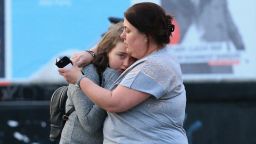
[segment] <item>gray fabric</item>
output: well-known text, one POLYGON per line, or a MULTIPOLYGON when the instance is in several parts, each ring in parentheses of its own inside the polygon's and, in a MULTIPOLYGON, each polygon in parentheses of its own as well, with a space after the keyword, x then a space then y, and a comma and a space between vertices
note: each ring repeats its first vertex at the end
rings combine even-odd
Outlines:
MULTIPOLYGON (((70 84, 68 87, 68 97, 66 105, 66 112, 73 106, 75 107, 75 111, 70 115, 68 120, 65 125, 61 137, 60 144, 103 144, 103 134, 102 130, 104 121, 107 115, 105 111, 100 108, 91 101, 89 99, 81 90, 74 85, 70 84)), ((108 68, 103 72, 102 83, 102 87, 109 88, 117 78, 120 74, 112 69, 108 68)), ((99 84, 99 77, 94 66, 89 64, 84 70, 85 77, 86 76, 97 84, 99 84)))
POLYGON ((186 144, 188 143, 186 134, 183 125, 185 116, 186 98, 186 94, 179 65, 170 55, 167 48, 164 48, 138 61, 126 70, 118 79, 115 85, 119 84, 126 87, 147 93, 151 95, 149 99, 135 107, 125 112, 119 113, 112 113, 108 112, 108 116, 105 121, 104 126, 104 144, 110 144, 114 143, 123 144, 165 144, 169 143, 174 144, 186 144))

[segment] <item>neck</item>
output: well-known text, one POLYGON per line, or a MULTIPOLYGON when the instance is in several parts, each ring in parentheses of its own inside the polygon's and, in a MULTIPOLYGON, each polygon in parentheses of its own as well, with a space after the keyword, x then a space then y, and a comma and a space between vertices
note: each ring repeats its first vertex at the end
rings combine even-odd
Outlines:
POLYGON ((153 45, 152 43, 148 45, 148 49, 145 53, 144 57, 147 56, 156 51, 161 48, 159 47, 161 46, 159 46, 154 43, 153 45))

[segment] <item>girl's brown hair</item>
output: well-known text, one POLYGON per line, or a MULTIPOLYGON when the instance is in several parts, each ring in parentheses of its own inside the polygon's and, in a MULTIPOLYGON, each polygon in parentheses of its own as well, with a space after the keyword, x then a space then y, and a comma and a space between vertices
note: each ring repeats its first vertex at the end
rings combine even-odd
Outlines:
POLYGON ((105 33, 100 41, 97 46, 97 54, 92 63, 94 64, 99 75, 101 81, 101 77, 106 68, 108 67, 109 63, 108 53, 116 46, 118 42, 123 42, 123 40, 120 36, 122 32, 123 26, 123 22, 118 22, 120 23, 114 24, 112 25, 106 33, 105 33))

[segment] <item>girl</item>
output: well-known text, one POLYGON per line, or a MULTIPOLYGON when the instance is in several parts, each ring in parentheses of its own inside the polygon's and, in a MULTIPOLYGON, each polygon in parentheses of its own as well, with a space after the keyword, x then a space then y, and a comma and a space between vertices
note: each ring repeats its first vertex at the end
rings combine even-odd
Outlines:
MULTIPOLYGON (((81 90, 74 85, 70 84, 68 88, 68 98, 66 104, 66 111, 69 111, 74 106, 75 110, 69 117, 64 127, 61 135, 60 144, 76 144, 80 143, 87 144, 103 144, 103 131, 102 127, 106 116, 106 112, 100 108, 91 101, 84 94, 81 90)), ((97 54, 94 59, 91 65, 86 66, 83 70, 85 76, 91 80, 96 84, 105 88, 109 88, 121 73, 130 65, 134 62, 134 59, 128 56, 125 49, 123 41, 120 37, 120 35, 122 32, 122 23, 119 23, 112 26, 109 30, 103 37, 97 46, 97 54)))

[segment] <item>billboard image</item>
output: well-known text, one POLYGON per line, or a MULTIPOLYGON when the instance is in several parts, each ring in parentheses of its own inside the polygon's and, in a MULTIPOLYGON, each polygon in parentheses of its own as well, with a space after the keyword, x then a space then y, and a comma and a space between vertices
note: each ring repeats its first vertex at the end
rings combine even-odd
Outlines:
POLYGON ((255 47, 255 40, 252 39, 256 37, 255 28, 256 21, 254 17, 256 13, 255 9, 253 7, 256 3, 251 0, 244 3, 239 1, 223 0, 161 0, 161 4, 168 13, 174 16, 176 29, 174 35, 175 42, 170 45, 174 54, 180 62, 182 70, 184 75, 184 79, 188 81, 241 81, 256 80, 256 62, 255 57, 251 54, 256 52, 255 47), (238 11, 238 9, 243 9, 243 11, 238 11))
MULTIPOLYGON (((78 51, 89 49, 94 46, 110 25, 108 18, 112 16, 116 17, 123 18, 123 13, 130 5, 143 0, 118 1, 114 0, 105 1, 93 0, 28 0, 24 1, 16 0, 1 1, 1 7, 5 4, 5 9, 1 8, 0 37, 0 52, 1 56, 0 67, 0 80, 4 81, 19 82, 60 82, 64 79, 58 75, 57 68, 54 64, 55 60, 58 56, 66 55, 70 56, 78 51), (2 19, 6 19, 4 23, 2 19)), ((184 80, 189 82, 214 81, 256 81, 256 57, 252 54, 255 54, 256 21, 255 17, 256 9, 253 7, 256 3, 254 0, 249 0, 245 2, 228 0, 149 0, 162 6, 167 12, 174 16, 175 30, 169 46, 172 50, 173 54, 181 64, 184 80)))

